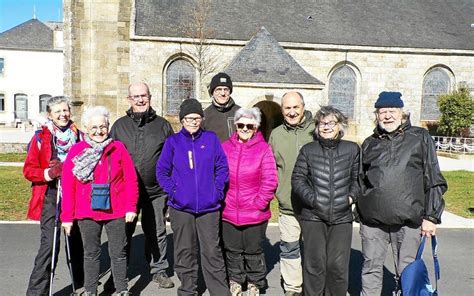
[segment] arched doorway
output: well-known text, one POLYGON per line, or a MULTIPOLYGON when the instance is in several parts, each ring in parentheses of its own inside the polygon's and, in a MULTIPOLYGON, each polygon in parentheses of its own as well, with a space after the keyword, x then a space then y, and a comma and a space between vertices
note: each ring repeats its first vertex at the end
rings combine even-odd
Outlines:
POLYGON ((270 135, 272 130, 283 123, 283 116, 279 104, 272 101, 260 101, 253 106, 258 107, 262 113, 262 120, 260 129, 266 141, 268 141, 270 135))

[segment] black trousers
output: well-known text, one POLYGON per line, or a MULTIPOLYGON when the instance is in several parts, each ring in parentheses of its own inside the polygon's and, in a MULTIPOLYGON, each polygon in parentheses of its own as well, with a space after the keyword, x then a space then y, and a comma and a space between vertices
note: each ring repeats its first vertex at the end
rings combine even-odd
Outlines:
POLYGON ((171 227, 173 231, 174 253, 174 264, 175 270, 182 284, 178 289, 177 296, 197 295, 198 281, 198 270, 199 250, 200 252, 201 266, 205 282, 211 296, 223 296, 230 295, 229 287, 226 278, 226 274, 225 265, 219 239, 220 221, 220 212, 214 212, 202 214, 193 214, 177 210, 170 208, 171 227))
POLYGON ((320 222, 300 220, 304 244, 303 283, 303 294, 308 295, 317 296, 321 295, 330 296, 345 296, 348 288, 349 267, 352 233, 352 223, 346 223, 334 225, 328 225, 324 222, 320 222))
POLYGON ((222 234, 225 252, 225 259, 229 280, 232 280, 242 285, 246 282, 255 284, 260 289, 267 287, 266 276, 267 271, 266 266, 265 257, 262 244, 265 238, 268 221, 256 225, 236 226, 223 220, 222 227, 222 234))
MULTIPOLYGON (((56 190, 48 190, 43 203, 42 213, 40 223, 41 234, 40 237, 40 246, 34 262, 34 266, 30 277, 27 290, 26 295, 48 295, 50 286, 51 260, 52 262, 53 247, 54 229, 56 210, 56 190)), ((83 263, 83 255, 82 238, 77 223, 74 223, 69 238, 69 242, 71 254, 71 265, 74 277, 75 289, 81 287, 84 280, 83 263)), ((56 267, 60 246, 61 228, 61 223, 58 223, 57 231, 56 248, 54 267, 56 267)))

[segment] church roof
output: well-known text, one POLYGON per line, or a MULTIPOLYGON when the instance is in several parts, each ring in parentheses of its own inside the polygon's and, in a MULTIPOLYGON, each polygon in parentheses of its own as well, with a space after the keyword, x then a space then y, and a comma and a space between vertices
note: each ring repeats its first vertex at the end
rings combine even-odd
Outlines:
POLYGON ((308 73, 281 47, 276 39, 263 27, 259 31, 236 56, 230 65, 226 68, 225 72, 231 76, 234 81, 242 82, 263 83, 280 83, 303 84, 319 84, 323 85, 323 83, 308 73))
MULTIPOLYGON (((453 1, 439 0, 333 0, 219 0, 213 0, 209 25, 217 31, 216 39, 227 40, 249 40, 261 26, 265 26, 279 42, 291 42, 317 44, 355 45, 385 47, 448 49, 470 50, 474 49, 473 17, 474 13, 474 0, 457 0, 453 1)), ((193 8, 194 1, 171 1, 135 0, 136 18, 135 34, 141 36, 184 37, 183 26, 190 21, 189 13, 193 8)))
POLYGON ((37 19, 31 19, 0 34, 0 48, 20 49, 41 50, 53 50, 54 48, 53 30, 37 19))

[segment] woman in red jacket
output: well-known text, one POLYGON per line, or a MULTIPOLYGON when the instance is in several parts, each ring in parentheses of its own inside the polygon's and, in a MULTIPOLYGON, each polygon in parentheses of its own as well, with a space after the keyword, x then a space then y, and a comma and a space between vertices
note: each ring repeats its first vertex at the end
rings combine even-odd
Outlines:
POLYGON ((226 195, 223 216, 223 239, 226 257, 226 263, 230 284, 231 295, 242 295, 242 285, 247 282, 247 290, 249 296, 259 295, 259 290, 266 287, 266 267, 262 244, 264 239, 268 222, 271 216, 269 205, 274 196, 278 181, 275 161, 271 148, 265 141, 261 133, 258 129, 261 121, 261 114, 258 108, 246 109, 242 108, 237 110, 234 119, 237 130, 230 139, 223 143, 223 148, 228 160, 230 176, 229 188, 226 195))
POLYGON ((126 231, 126 222, 131 222, 135 219, 138 196, 138 186, 137 177, 132 159, 122 143, 109 137, 109 112, 105 107, 97 106, 85 111, 82 118, 82 123, 86 127, 87 133, 84 140, 72 147, 66 159, 62 178, 63 194, 61 220, 66 233, 70 233, 73 221, 77 221, 82 234, 84 250, 84 286, 86 295, 97 295, 97 289, 100 269, 101 237, 102 228, 106 229, 114 283, 118 295, 129 295, 127 288, 126 231), (109 202, 96 203, 96 197, 109 202), (100 185, 102 191, 100 196, 96 194, 100 185))
MULTIPOLYGON (((69 101, 66 97, 57 96, 49 99, 46 106, 48 121, 34 135, 29 143, 27 156, 23 168, 23 173, 26 179, 32 182, 32 195, 28 209, 27 218, 34 220, 40 220, 41 235, 40 246, 34 262, 34 267, 30 277, 26 295, 45 295, 49 293, 55 219, 56 215, 57 183, 62 173, 62 165, 71 146, 81 140, 82 136, 76 125, 72 122, 69 101)), ((70 240, 72 265, 75 284, 75 288, 82 286, 83 276, 82 245, 81 236, 76 225, 71 232, 70 240)), ((60 236, 57 235, 55 252, 58 257, 60 236)))

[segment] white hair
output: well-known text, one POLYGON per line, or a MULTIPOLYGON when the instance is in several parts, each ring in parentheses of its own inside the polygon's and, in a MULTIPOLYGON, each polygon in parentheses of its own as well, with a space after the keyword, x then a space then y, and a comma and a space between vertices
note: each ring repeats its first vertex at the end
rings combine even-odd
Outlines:
POLYGON ((92 117, 99 116, 103 116, 106 120, 107 124, 109 124, 109 114, 110 114, 107 108, 103 106, 92 106, 94 107, 90 107, 86 110, 84 112, 81 119, 82 125, 87 128, 89 122, 92 117))
POLYGON ((241 108, 237 110, 234 116, 234 122, 236 122, 242 117, 251 119, 255 120, 257 127, 259 127, 261 123, 261 112, 259 108, 258 107, 254 107, 249 109, 241 108))

